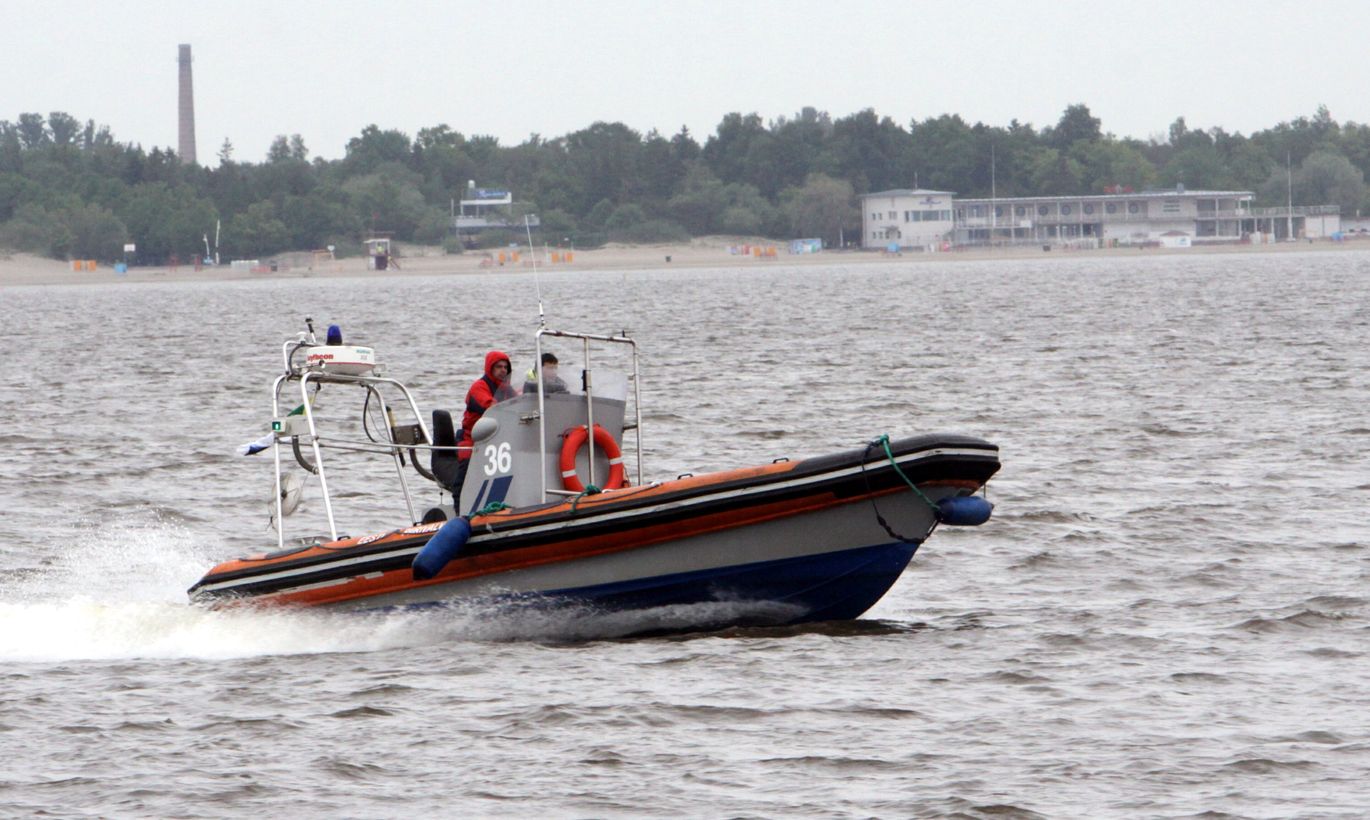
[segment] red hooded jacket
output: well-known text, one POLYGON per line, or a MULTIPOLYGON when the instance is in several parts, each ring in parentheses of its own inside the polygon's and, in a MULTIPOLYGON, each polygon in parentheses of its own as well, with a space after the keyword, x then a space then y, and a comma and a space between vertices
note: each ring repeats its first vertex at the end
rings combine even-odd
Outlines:
MULTIPOLYGON (((470 448, 473 444, 472 429, 475 424, 489 407, 498 402, 519 395, 507 378, 502 381, 494 377, 493 370, 496 363, 502 361, 509 365, 512 374, 512 367, 508 355, 498 350, 491 350, 485 358, 484 375, 473 383, 466 396, 466 408, 462 418, 462 435, 458 446, 470 448)), ((468 460, 471 456, 471 449, 458 450, 458 460, 468 460)))

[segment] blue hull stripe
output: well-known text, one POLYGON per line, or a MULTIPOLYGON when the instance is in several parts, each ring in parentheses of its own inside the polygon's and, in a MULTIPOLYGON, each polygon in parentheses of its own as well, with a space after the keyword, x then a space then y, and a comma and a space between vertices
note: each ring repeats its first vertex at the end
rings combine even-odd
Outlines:
POLYGON ((486 504, 505 501, 514 476, 503 476, 492 480, 488 479, 483 482, 476 498, 468 514, 472 515, 486 504), (486 497, 487 490, 490 495, 486 497))
MULTIPOLYGON (((855 619, 876 603, 900 576, 918 548, 918 543, 896 542, 869 547, 699 571, 658 576, 608 584, 552 590, 532 595, 499 596, 503 600, 585 603, 606 610, 644 610, 677 605, 724 603, 756 612, 754 617, 741 616, 733 609, 720 614, 718 625, 758 624, 773 625, 855 619), (745 606, 749 604, 765 604, 759 608, 745 606)), ((418 609, 452 603, 436 601, 424 604, 412 604, 401 608, 418 609)), ((694 630, 714 627, 706 619, 693 623, 694 630)))

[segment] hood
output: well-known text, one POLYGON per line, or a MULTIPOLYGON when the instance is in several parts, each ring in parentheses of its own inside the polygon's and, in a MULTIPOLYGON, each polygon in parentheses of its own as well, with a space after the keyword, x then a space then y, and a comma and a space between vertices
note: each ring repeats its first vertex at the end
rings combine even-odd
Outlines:
POLYGON ((493 374, 493 367, 497 362, 502 361, 510 365, 510 372, 512 375, 512 369, 509 356, 501 351, 495 350, 491 350, 485 358, 484 375, 493 380, 498 381, 493 374))

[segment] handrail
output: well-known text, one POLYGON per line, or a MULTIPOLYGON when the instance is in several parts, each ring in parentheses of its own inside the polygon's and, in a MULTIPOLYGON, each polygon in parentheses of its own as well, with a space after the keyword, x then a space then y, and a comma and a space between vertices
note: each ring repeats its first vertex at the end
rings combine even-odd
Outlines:
MULTIPOLYGON (((308 428, 307 436, 314 455, 314 472, 318 477, 332 539, 337 541, 338 531, 324 467, 323 450, 326 439, 319 435, 309 394, 309 384, 335 383, 359 385, 379 395, 376 385, 391 385, 397 390, 413 414, 425 442, 432 442, 432 437, 412 394, 404 384, 392 378, 373 375, 353 376, 294 366, 289 366, 288 372, 279 375, 273 382, 272 399, 273 418, 281 418, 280 393, 285 384, 291 381, 299 381, 303 412, 308 428)), ((388 405, 380 397, 382 416, 386 418, 388 442, 335 439, 334 448, 359 452, 390 453, 395 460, 399 482, 411 520, 415 519, 412 498, 399 454, 402 449, 462 449, 458 447, 440 447, 433 445, 402 445, 394 441, 388 423, 388 405)), ((276 520, 279 547, 284 547, 284 520, 281 490, 281 449, 283 436, 276 436, 272 443, 275 466, 276 520)), ((293 354, 292 345, 299 347, 299 342, 287 342, 283 350, 288 365, 293 354)))
MULTIPOLYGON (((318 478, 331 538, 336 541, 340 534, 326 475, 324 449, 372 454, 393 457, 410 520, 415 520, 414 502, 401 458, 403 452, 465 452, 475 450, 474 445, 437 445, 410 390, 400 381, 373 373, 365 375, 340 374, 309 367, 293 360, 299 350, 317 343, 304 334, 281 345, 285 371, 273 379, 271 407, 274 420, 284 418, 283 393, 290 382, 298 382, 303 420, 307 429, 292 436, 281 432, 272 438, 275 494, 275 522, 279 548, 285 548, 282 467, 282 449, 293 438, 297 444, 308 445, 314 456, 313 472, 318 478), (352 384, 373 392, 386 427, 385 436, 367 434, 366 439, 321 435, 310 395, 324 384, 352 384), (418 429, 409 436, 423 439, 413 443, 398 441, 391 420, 391 406, 377 387, 392 386, 413 415, 418 429)), ((591 343, 625 344, 630 346, 633 412, 631 424, 625 417, 624 430, 633 429, 636 442, 636 483, 642 483, 643 467, 642 415, 640 389, 640 352, 636 341, 626 335, 600 335, 542 329, 536 333, 535 376, 541 381, 542 336, 579 340, 583 341, 586 378, 584 386, 588 429, 593 433, 595 386, 592 374, 591 343)), ((538 410, 541 498, 545 502, 564 493, 548 487, 547 468, 548 464, 545 390, 538 389, 538 410)), ((593 434, 589 436, 591 473, 590 484, 595 484, 593 434)))
POLYGON ((312 405, 308 398, 308 384, 311 377, 317 374, 312 371, 304 373, 300 378, 300 384, 305 418, 308 424, 312 447, 315 457, 315 473, 318 477, 320 484, 320 491, 324 501, 325 509, 329 524, 332 540, 336 541, 338 537, 336 524, 331 502, 331 498, 327 485, 321 449, 318 440, 312 405))
MULTIPOLYGON (((275 523, 278 536, 278 549, 283 549, 284 543, 284 526, 280 442, 280 437, 272 435, 272 449, 274 464, 274 485, 275 523)), ((272 419, 280 418, 279 399, 280 389, 284 381, 290 376, 289 372, 279 376, 273 381, 272 398, 272 419)))
POLYGON ((332 447, 336 449, 347 449, 358 452, 369 452, 387 455, 412 449, 428 451, 474 451, 474 446, 455 445, 451 446, 420 444, 413 445, 394 442, 381 442, 358 439, 342 438, 327 436, 317 436, 318 440, 326 447, 332 447))
POLYGON ((541 381, 542 341, 543 336, 583 340, 585 382, 583 386, 586 399, 589 465, 590 469, 589 484, 594 485, 594 462, 593 381, 590 357, 590 341, 630 345, 632 353, 632 369, 634 416, 634 429, 637 469, 634 481, 641 484, 642 472, 642 454, 639 352, 636 340, 629 338, 624 330, 620 336, 609 336, 562 331, 540 328, 535 335, 534 373, 539 385, 538 394, 538 409, 541 498, 544 503, 548 500, 549 492, 560 493, 547 487, 547 469, 545 393, 541 381))

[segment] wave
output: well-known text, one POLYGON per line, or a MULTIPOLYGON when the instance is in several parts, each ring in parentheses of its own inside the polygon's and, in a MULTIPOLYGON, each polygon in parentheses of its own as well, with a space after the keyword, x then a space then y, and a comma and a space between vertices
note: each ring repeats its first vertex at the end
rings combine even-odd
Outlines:
POLYGON ((500 606, 454 604, 428 610, 355 613, 278 609, 211 610, 189 604, 185 590, 220 558, 180 521, 145 510, 112 523, 82 527, 62 549, 0 574, 0 660, 12 662, 49 662, 143 658, 174 659, 227 659, 267 655, 361 652, 462 641, 533 640, 567 642, 614 638, 657 630, 666 632, 713 618, 722 623, 743 618, 762 623, 780 621, 794 613, 773 611, 777 604, 733 601, 620 613, 526 601, 500 606))
POLYGON ((1295 743, 1312 743, 1328 745, 1339 745, 1345 742, 1345 738, 1332 732, 1321 730, 1308 730, 1292 736, 1277 738, 1276 742, 1295 743))
POLYGON ((1229 682, 1229 677, 1225 675, 1221 674, 1205 672, 1179 672, 1170 674, 1169 678, 1174 681, 1179 682, 1222 683, 1229 682))
POLYGON ((1248 774, 1273 774, 1283 771, 1307 769, 1319 765, 1313 761, 1301 760, 1283 761, 1266 758, 1246 758, 1232 761, 1223 765, 1221 768, 1248 774))
POLYGON ((1348 650, 1332 647, 1317 647, 1312 649, 1300 650, 1305 654, 1315 657, 1341 659, 1362 657, 1365 653, 1358 651, 1348 650))
MULTIPOLYGON (((376 612, 342 612, 277 608, 213 610, 174 601, 101 600, 84 595, 61 600, 16 602, 0 601, 0 660, 15 662, 54 662, 78 660, 154 659, 193 659, 216 660, 275 655, 369 652, 467 642, 537 641, 551 643, 576 643, 671 632, 712 618, 721 623, 746 618, 765 620, 793 613, 776 613, 774 603, 714 602, 627 612, 600 611, 590 607, 557 605, 535 599, 492 606, 486 603, 460 602, 425 609, 376 612)), ((860 635, 861 627, 833 629, 860 635)), ((879 625, 876 634, 891 630, 879 625)))
POLYGON ((1358 597, 1338 595, 1320 595, 1311 598, 1304 602, 1306 606, 1321 608, 1338 609, 1347 609, 1360 607, 1370 603, 1367 599, 1358 597))
POLYGON ((1270 617, 1256 616, 1236 624, 1234 628, 1246 631, 1265 633, 1282 631, 1293 628, 1316 629, 1334 625, 1344 620, 1344 616, 1309 610, 1302 610, 1283 617, 1270 617))

